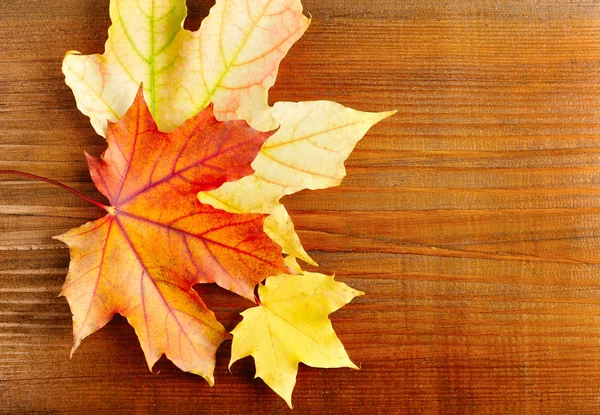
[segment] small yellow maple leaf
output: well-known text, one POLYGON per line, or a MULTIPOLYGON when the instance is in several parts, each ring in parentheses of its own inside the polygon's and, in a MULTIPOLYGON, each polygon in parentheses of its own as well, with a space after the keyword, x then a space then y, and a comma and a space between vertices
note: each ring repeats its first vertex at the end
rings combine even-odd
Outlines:
POLYGON ((313 367, 328 368, 348 367, 357 369, 356 365, 350 360, 341 342, 336 335, 327 316, 364 293, 353 289, 343 283, 336 282, 332 276, 309 272, 304 272, 300 275, 281 275, 269 277, 258 289, 261 305, 242 312, 243 320, 231 333, 233 338, 230 366, 238 360, 248 356, 254 356, 256 367, 256 377, 259 377, 292 407, 291 397, 296 381, 299 362, 313 367))

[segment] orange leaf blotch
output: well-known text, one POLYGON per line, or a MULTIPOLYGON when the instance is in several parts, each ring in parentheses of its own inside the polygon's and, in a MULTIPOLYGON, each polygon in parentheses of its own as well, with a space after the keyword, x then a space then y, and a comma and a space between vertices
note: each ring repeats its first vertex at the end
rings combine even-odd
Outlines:
POLYGON ((229 213, 200 203, 196 197, 197 191, 218 188, 221 184, 252 174, 251 164, 264 142, 272 134, 255 131, 243 121, 218 122, 209 107, 171 133, 160 132, 151 116, 140 89, 133 105, 122 120, 109 126, 107 137, 108 148, 102 158, 87 157, 92 177, 98 188, 110 200, 109 215, 57 237, 70 247, 72 260, 63 291, 73 311, 75 350, 83 338, 102 327, 117 313, 124 315, 135 329, 150 368, 164 353, 181 369, 202 375, 211 385, 216 349, 228 334, 192 288, 195 283, 213 282, 252 300, 254 286, 266 277, 286 270, 279 246, 263 232, 264 215, 229 213))

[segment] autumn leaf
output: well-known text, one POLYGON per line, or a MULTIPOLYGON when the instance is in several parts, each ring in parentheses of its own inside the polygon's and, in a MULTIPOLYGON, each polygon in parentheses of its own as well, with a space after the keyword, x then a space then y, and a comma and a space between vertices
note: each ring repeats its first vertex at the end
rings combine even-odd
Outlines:
POLYGON ((292 407, 291 398, 299 365, 300 361, 310 366, 323 368, 356 367, 349 358, 342 344, 336 335, 328 318, 329 314, 350 302, 353 298, 365 294, 349 287, 345 284, 335 281, 333 277, 317 273, 304 272, 300 275, 287 275, 283 274, 267 278, 264 285, 259 285, 258 292, 261 304, 242 313, 243 319, 232 332, 233 338, 230 366, 239 359, 249 356, 254 357, 256 368, 256 377, 259 377, 292 407))
POLYGON ((57 237, 71 248, 71 265, 61 294, 67 298, 73 314, 75 350, 84 338, 102 327, 118 312, 126 317, 136 332, 150 368, 164 354, 183 370, 202 375, 212 386, 216 349, 228 335, 192 288, 195 283, 215 282, 225 288, 253 300, 255 285, 269 275, 287 270, 278 247, 262 232, 264 215, 235 215, 201 204, 195 196, 198 191, 215 189, 225 182, 235 180, 252 173, 250 163, 270 134, 255 131, 243 121, 218 122, 214 117, 210 106, 171 133, 160 133, 139 90, 132 106, 122 120, 108 127, 107 138, 108 148, 100 160, 87 155, 93 181, 110 202, 110 206, 103 206, 108 215, 57 237))
POLYGON ((236 213, 263 213, 271 215, 265 220, 265 232, 283 248, 284 252, 310 263, 316 265, 303 249, 286 210, 279 202, 281 197, 306 189, 322 189, 339 185, 346 174, 344 162, 357 143, 372 126, 393 113, 370 113, 357 111, 329 101, 299 102, 298 103, 282 102, 276 103, 270 112, 281 127, 265 144, 252 165, 256 172, 234 183, 227 183, 215 190, 198 194, 200 201, 221 209, 236 213))
POLYGON ((352 110, 335 103, 324 101, 295 103, 281 102, 269 107, 267 101, 268 90, 274 84, 280 62, 295 41, 301 37, 311 21, 302 14, 301 0, 218 0, 197 32, 190 32, 181 28, 187 12, 184 0, 111 0, 110 11, 112 22, 104 55, 83 56, 76 52, 67 53, 63 65, 67 84, 72 88, 80 111, 89 116, 96 131, 104 136, 107 121, 115 121, 123 115, 130 104, 140 81, 145 85, 144 93, 160 129, 170 131, 213 101, 217 119, 243 119, 256 129, 267 131, 282 126, 267 142, 252 165, 256 173, 235 184, 227 185, 217 191, 200 194, 201 202, 235 213, 262 213, 271 215, 265 222, 265 231, 289 254, 315 265, 302 246, 287 211, 279 202, 281 197, 306 189, 321 189, 338 185, 345 174, 343 163, 359 139, 375 124, 394 112, 368 113, 352 110))
POLYGON ((196 33, 184 30, 182 23, 188 12, 184 0, 110 0, 111 25, 104 55, 83 56, 73 51, 68 53, 63 64, 67 84, 73 89, 80 110, 91 118, 92 124, 99 134, 104 135, 108 121, 116 121, 126 112, 140 84, 144 83, 144 93, 155 120, 162 131, 171 131, 212 102, 217 118, 251 120, 268 108, 267 91, 274 83, 280 61, 292 45, 305 32, 310 20, 303 15, 300 0, 219 0, 196 33))

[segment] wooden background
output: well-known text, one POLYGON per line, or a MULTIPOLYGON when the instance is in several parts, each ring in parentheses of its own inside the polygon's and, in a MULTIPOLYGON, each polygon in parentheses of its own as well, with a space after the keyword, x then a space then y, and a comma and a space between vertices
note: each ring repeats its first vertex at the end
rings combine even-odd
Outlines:
MULTIPOLYGON (((324 271, 368 293, 332 316, 334 326, 361 371, 301 368, 294 396, 294 414, 599 414, 600 402, 600 3, 592 0, 380 0, 304 0, 305 9, 315 17, 311 27, 283 63, 271 101, 330 99, 361 110, 400 110, 397 115, 372 129, 347 162, 348 176, 341 187, 284 198, 304 243, 324 271)), ((132 329, 119 317, 85 341, 70 361, 71 319, 65 298, 57 298, 69 261, 67 248, 51 238, 102 213, 56 187, 9 177, 0 177, 0 413, 143 413, 289 414, 284 402, 253 376, 253 359, 246 359, 228 371, 229 342, 218 353, 215 388, 210 389, 202 379, 181 372, 163 358, 150 374, 132 329)), ((102 52, 108 26, 108 0, 2 0, 0 6, 0 168, 24 170, 64 182, 96 198, 100 197, 90 181, 82 151, 98 155, 105 145, 80 113, 59 69, 64 52, 72 48, 87 53, 102 52)), ((210 285, 198 289, 229 330, 248 303, 210 285)), ((213 1, 190 0, 191 16, 185 27, 195 29, 213 1)))

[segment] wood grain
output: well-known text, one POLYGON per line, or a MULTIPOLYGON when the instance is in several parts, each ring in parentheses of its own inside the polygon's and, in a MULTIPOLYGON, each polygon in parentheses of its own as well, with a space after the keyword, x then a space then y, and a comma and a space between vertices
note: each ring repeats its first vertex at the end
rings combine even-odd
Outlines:
MULTIPOLYGON (((334 327, 361 371, 300 368, 293 412, 259 380, 253 381, 253 360, 246 359, 227 370, 229 343, 219 350, 214 389, 162 359, 150 374, 132 329, 120 317, 86 340, 70 361, 71 323, 67 301, 57 297, 69 261, 67 248, 50 238, 101 214, 65 192, 43 184, 0 176, 0 413, 81 413, 348 414, 600 414, 600 80, 600 4, 593 0, 521 1, 347 0, 303 1, 314 20, 310 28, 283 63, 270 101, 328 99, 362 110, 399 109, 399 114, 375 127, 359 144, 347 163, 348 176, 340 188, 296 194, 285 198, 302 240, 324 272, 335 272, 340 280, 368 293, 332 316, 334 327)), ((86 53, 102 52, 108 26, 108 0, 5 0, 0 7, 0 169, 19 169, 65 182, 96 199, 101 197, 91 185, 82 150, 98 155, 104 144, 78 110, 59 69, 64 52, 74 48, 86 53)), ((201 286, 199 292, 228 329, 233 329, 247 303, 213 286, 201 286)), ((213 2, 193 0, 186 27, 196 29, 213 2)))

